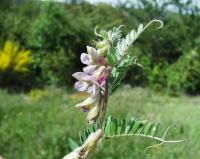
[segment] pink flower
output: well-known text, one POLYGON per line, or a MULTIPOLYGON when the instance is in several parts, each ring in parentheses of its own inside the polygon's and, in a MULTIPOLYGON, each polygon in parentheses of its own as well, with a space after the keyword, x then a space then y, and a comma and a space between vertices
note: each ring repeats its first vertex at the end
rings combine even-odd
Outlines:
POLYGON ((90 65, 103 65, 107 64, 106 59, 104 57, 100 56, 98 52, 95 48, 87 46, 87 53, 82 53, 81 56, 81 61, 83 64, 90 65))
POLYGON ((75 84, 75 87, 78 91, 85 92, 89 93, 89 97, 82 102, 76 105, 76 107, 80 107, 85 111, 89 111, 87 119, 88 119, 89 123, 91 123, 95 121, 98 116, 99 112, 99 102, 101 94, 100 92, 102 87, 105 85, 108 79, 108 76, 110 72, 110 68, 107 64, 107 59, 99 55, 98 51, 95 48, 87 46, 87 53, 82 53, 80 58, 82 63, 87 65, 87 66, 83 68, 83 72, 77 72, 72 75, 72 76, 78 80, 75 84))

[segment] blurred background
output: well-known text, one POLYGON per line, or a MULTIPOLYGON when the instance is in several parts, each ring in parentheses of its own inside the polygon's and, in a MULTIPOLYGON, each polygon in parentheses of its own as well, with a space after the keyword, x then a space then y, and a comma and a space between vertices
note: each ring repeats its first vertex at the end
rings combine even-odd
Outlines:
POLYGON ((200 159, 200 123, 199 119, 200 111, 200 0, 194 0, 86 0, 56 0, 52 1, 32 0, 0 0, 0 7, 0 155, 7 159, 55 159, 60 158, 70 151, 67 141, 68 136, 78 140, 78 134, 86 125, 84 113, 73 107, 86 96, 73 90, 74 80, 70 74, 81 70, 80 54, 86 51, 86 45, 94 45, 94 40, 97 40, 94 34, 95 25, 105 29, 111 29, 115 26, 125 25, 122 30, 124 36, 133 29, 137 29, 140 23, 145 24, 154 19, 161 19, 165 26, 161 29, 156 29, 156 24, 148 28, 137 40, 130 51, 134 55, 138 56, 140 64, 145 68, 134 66, 128 73, 123 85, 111 98, 109 105, 109 113, 117 117, 129 118, 133 116, 161 123, 161 131, 171 123, 175 123, 176 127, 169 133, 169 139, 184 139, 183 143, 163 146, 144 152, 145 148, 157 142, 138 138, 117 139, 113 141, 105 141, 104 145, 99 148, 92 158, 97 159, 138 159, 142 158, 149 159, 200 159))

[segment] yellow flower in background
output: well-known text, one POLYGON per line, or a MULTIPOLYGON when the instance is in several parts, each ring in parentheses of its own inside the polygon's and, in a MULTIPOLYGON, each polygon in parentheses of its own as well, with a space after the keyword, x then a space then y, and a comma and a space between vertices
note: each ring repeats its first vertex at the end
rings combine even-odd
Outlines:
POLYGON ((11 41, 6 41, 4 45, 3 50, 0 50, 0 71, 4 71, 3 72, 10 70, 8 71, 19 72, 24 72, 28 71, 28 65, 32 62, 32 58, 30 56, 31 52, 28 50, 20 50, 19 47, 20 49, 19 45, 11 41))
POLYGON ((15 63, 16 65, 14 67, 14 71, 20 72, 21 71, 27 71, 28 69, 27 67, 30 62, 31 64, 32 59, 30 58, 30 54, 31 52, 29 51, 23 50, 19 52, 15 59, 15 63))
POLYGON ((44 97, 49 96, 49 91, 44 90, 40 89, 32 89, 28 95, 29 102, 30 101, 37 101, 43 98, 44 97))
POLYGON ((11 58, 1 51, 0 52, 0 69, 1 71, 5 71, 9 66, 10 64, 11 58))

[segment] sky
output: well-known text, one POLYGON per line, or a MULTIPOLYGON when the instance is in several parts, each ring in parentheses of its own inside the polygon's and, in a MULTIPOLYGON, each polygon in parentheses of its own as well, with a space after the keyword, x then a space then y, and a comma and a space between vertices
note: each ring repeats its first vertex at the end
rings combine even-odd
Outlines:
MULTIPOLYGON (((118 2, 118 0, 85 0, 92 3, 96 3, 101 2, 108 3, 114 5, 116 5, 118 2)), ((194 4, 196 4, 199 8, 200 6, 200 0, 192 0, 194 4)), ((165 1, 167 0, 156 0, 159 1, 161 4, 165 1)), ((186 2, 188 0, 179 0, 182 2, 186 2)), ((136 0, 130 0, 136 2, 138 1, 136 0)), ((122 2, 126 0, 121 0, 122 2)))
MULTIPOLYGON (((84 0, 87 1, 91 3, 96 3, 100 2, 112 4, 117 4, 117 0, 84 0)), ((66 2, 66 0, 54 0, 52 1, 66 2)), ((45 1, 46 0, 44 0, 44 1, 45 1)))
POLYGON ((102 2, 106 3, 117 4, 117 0, 86 0, 92 3, 102 2))
MULTIPOLYGON (((118 2, 118 0, 84 0, 89 2, 92 3, 96 3, 101 2, 108 3, 114 5, 116 5, 118 2)), ((192 0, 194 4, 196 4, 199 8, 200 6, 200 0, 192 0)), ((162 4, 164 1, 167 1, 165 0, 157 0, 158 2, 162 4)), ((66 0, 56 0, 54 1, 66 2, 66 0)), ((139 0, 129 0, 135 2, 139 2, 139 0)), ((179 0, 182 2, 186 2, 188 0, 179 0)), ((122 2, 127 0, 120 0, 122 2)))

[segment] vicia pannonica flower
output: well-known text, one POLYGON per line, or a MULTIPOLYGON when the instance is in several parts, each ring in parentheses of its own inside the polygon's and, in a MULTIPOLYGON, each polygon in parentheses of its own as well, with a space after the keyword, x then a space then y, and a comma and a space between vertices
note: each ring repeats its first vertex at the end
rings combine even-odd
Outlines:
MULTIPOLYGON (((113 127, 117 130, 122 128, 121 127, 130 129, 130 122, 127 126, 125 124, 112 119, 111 117, 106 121, 106 115, 108 103, 108 99, 111 94, 119 87, 127 72, 134 64, 139 65, 136 57, 129 54, 129 49, 142 32, 150 25, 155 22, 159 22, 160 26, 157 28, 162 28, 162 22, 159 20, 154 20, 150 22, 145 26, 141 24, 136 31, 134 29, 123 38, 120 30, 121 26, 108 31, 104 30, 97 31, 97 26, 95 29, 95 34, 100 38, 95 42, 96 46, 95 45, 96 49, 92 47, 87 46, 87 53, 82 53, 80 58, 82 63, 86 65, 81 72, 77 72, 72 75, 78 80, 75 84, 76 89, 81 92, 85 92, 89 95, 85 100, 75 106, 83 109, 83 111, 88 112, 87 119, 90 124, 96 122, 99 115, 98 123, 85 130, 82 135, 80 135, 82 146, 77 146, 78 148, 74 149, 75 144, 71 143, 73 151, 64 157, 63 159, 87 159, 97 146, 99 141, 104 138, 110 138, 124 136, 132 136, 135 134, 128 134, 122 130, 120 133, 111 131, 106 131, 113 127)), ((145 136, 152 138, 152 132, 149 127, 149 124, 144 124, 144 129, 148 131, 140 136, 145 136), (148 135, 147 132, 150 132, 151 135, 148 135), (148 128, 145 127, 147 125, 148 128)), ((134 125, 142 122, 134 120, 132 126, 133 129, 134 125)), ((165 142, 163 138, 161 139, 157 138, 162 144, 165 142)), ((151 128, 155 129, 151 122, 150 124, 151 128)), ((138 132, 135 129, 134 132, 138 132)))
POLYGON ((87 118, 87 119, 89 123, 93 123, 97 118, 99 114, 101 97, 101 88, 104 87, 108 79, 108 76, 110 72, 110 68, 107 63, 107 59, 101 55, 99 53, 95 48, 87 46, 87 53, 82 53, 80 59, 81 57, 81 62, 87 66, 83 68, 83 72, 77 72, 73 74, 73 77, 77 79, 78 80, 75 84, 75 88, 79 91, 83 92, 87 92, 89 95, 87 99, 86 99, 82 102, 76 105, 76 107, 80 107, 85 111, 89 111, 87 118))

